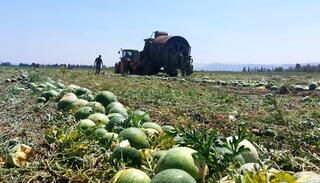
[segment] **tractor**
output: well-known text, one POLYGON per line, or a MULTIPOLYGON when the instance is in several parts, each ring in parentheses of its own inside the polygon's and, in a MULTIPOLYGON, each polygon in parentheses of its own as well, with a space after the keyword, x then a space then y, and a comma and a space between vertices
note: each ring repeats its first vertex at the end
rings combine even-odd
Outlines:
POLYGON ((191 51, 191 47, 186 39, 180 36, 170 36, 165 32, 155 31, 153 39, 152 37, 144 39, 145 43, 143 50, 144 51, 140 51, 131 49, 122 49, 119 51, 120 57, 120 61, 116 63, 114 68, 115 72, 121 74, 150 75, 154 75, 160 72, 164 72, 170 76, 178 76, 178 70, 180 70, 183 76, 190 76, 193 72, 193 60, 190 55, 191 51))

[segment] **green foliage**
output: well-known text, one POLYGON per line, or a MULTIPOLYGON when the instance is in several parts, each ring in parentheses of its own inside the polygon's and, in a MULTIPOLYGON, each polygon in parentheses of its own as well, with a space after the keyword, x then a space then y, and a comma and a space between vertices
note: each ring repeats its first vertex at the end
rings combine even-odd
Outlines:
MULTIPOLYGON (((224 138, 218 139, 218 132, 215 128, 210 130, 207 128, 196 128, 190 124, 186 127, 180 125, 177 129, 179 136, 179 142, 181 145, 190 147, 198 151, 194 155, 196 159, 204 160, 208 166, 210 175, 217 180, 221 177, 227 173, 227 169, 235 163, 233 159, 241 153, 249 150, 243 147, 237 148, 240 142, 244 140, 247 136, 246 124, 241 125, 239 126, 237 135, 233 136, 231 142, 229 142, 224 138), (223 155, 219 154, 215 148, 225 148, 231 152, 223 155)), ((239 167, 238 163, 234 164, 239 167)))
POLYGON ((275 113, 275 115, 273 115, 273 117, 275 120, 275 122, 277 122, 282 125, 288 125, 288 123, 284 118, 283 111, 282 111, 276 98, 276 95, 270 94, 268 96, 267 94, 263 100, 264 104, 264 106, 272 106, 272 111, 276 112, 275 113))

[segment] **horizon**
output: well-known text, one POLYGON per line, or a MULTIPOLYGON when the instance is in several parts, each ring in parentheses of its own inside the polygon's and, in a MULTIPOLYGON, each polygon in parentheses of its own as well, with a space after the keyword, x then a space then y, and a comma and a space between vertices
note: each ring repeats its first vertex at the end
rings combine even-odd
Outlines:
POLYGON ((46 2, 36 0, 24 1, 13 0, 0 2, 0 26, 0 41, 5 44, 0 44, 0 62, 10 62, 15 64, 36 62, 42 64, 75 64, 92 65, 95 58, 101 53, 105 65, 111 66, 119 60, 117 52, 121 48, 130 48, 142 51, 144 43, 143 39, 150 37, 151 33, 156 30, 165 31, 172 35, 180 35, 186 38, 191 46, 194 65, 209 64, 273 64, 320 63, 320 54, 318 50, 320 42, 320 23, 317 19, 320 15, 320 2, 315 0, 304 1, 292 0, 286 0, 279 2, 275 0, 265 0, 257 2, 248 0, 234 1, 207 1, 197 2, 187 1, 182 4, 177 1, 173 2, 166 0, 161 2, 167 6, 160 6, 155 2, 147 2, 107 1, 95 0, 88 2, 71 0, 66 2, 61 0, 46 2))

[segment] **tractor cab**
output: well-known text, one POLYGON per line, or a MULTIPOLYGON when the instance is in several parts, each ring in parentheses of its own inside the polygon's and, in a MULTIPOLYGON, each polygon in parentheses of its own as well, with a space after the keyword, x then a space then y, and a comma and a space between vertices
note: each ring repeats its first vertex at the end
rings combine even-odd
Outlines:
POLYGON ((125 50, 120 50, 119 52, 121 55, 120 60, 123 61, 131 62, 133 61, 137 62, 135 61, 139 61, 139 51, 137 50, 127 49, 123 49, 125 50))
POLYGON ((124 73, 131 74, 135 74, 140 61, 140 53, 138 50, 128 49, 122 49, 118 52, 120 55, 120 62, 117 63, 114 68, 116 73, 117 73, 126 74, 124 73))

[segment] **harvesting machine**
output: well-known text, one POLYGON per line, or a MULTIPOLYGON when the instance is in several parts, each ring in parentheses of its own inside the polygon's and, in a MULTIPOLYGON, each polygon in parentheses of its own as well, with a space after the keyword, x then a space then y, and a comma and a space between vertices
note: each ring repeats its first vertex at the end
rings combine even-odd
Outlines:
POLYGON ((132 49, 122 49, 118 52, 121 54, 119 62, 114 65, 115 73, 125 74, 148 75, 152 75, 156 74, 161 71, 165 72, 169 76, 178 76, 178 70, 180 70, 183 76, 187 76, 193 73, 193 68, 191 54, 191 48, 187 40, 180 36, 171 36, 164 32, 156 31, 153 38, 152 35, 150 38, 144 39, 145 43, 143 50, 144 51, 140 51, 132 49))

